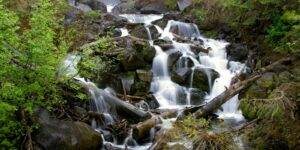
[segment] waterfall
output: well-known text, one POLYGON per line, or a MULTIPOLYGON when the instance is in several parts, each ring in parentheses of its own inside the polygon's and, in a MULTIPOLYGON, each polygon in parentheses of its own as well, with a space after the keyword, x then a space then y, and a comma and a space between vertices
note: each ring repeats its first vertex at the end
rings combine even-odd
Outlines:
MULTIPOLYGON (((105 92, 107 95, 111 95, 110 94, 103 90, 98 88, 93 82, 87 81, 83 78, 77 77, 75 79, 79 81, 79 83, 83 85, 86 89, 88 89, 89 94, 92 101, 91 105, 89 106, 92 108, 90 109, 102 114, 104 118, 103 126, 104 125, 112 124, 114 121, 113 116, 116 116, 116 112, 113 106, 106 102, 108 100, 105 100, 104 95, 105 92)), ((96 128, 100 127, 98 126, 100 125, 96 124, 96 128)))
MULTIPOLYGON (((194 24, 170 20, 167 24, 163 31, 161 31, 161 39, 170 40, 173 42, 173 51, 177 51, 182 54, 178 62, 177 68, 187 68, 187 60, 191 60, 193 64, 189 87, 183 87, 171 81, 167 67, 168 54, 164 52, 157 46, 155 46, 156 51, 156 55, 153 62, 153 67, 152 69, 154 76, 151 86, 152 91, 162 107, 175 107, 179 105, 178 100, 178 95, 179 89, 185 89, 186 97, 186 101, 183 105, 190 105, 190 97, 193 84, 200 84, 198 83, 193 83, 194 70, 200 68, 206 73, 208 82, 210 88, 209 93, 206 97, 208 103, 209 101, 223 92, 230 86, 231 80, 236 74, 242 71, 245 65, 237 62, 228 61, 225 47, 229 44, 225 41, 219 40, 208 39, 202 36, 199 31, 197 26, 194 24), (210 49, 208 54, 198 53, 200 54, 195 54, 191 49, 188 43, 180 43, 175 41, 176 37, 173 36, 173 33, 191 39, 191 41, 200 40, 203 42, 202 47, 206 49, 210 49), (209 69, 213 69, 221 75, 212 83, 211 73, 209 69)), ((243 120, 242 112, 238 110, 238 97, 237 95, 222 106, 223 110, 217 112, 220 118, 226 119, 227 118, 233 118, 237 120, 243 120)))
POLYGON ((152 22, 163 18, 163 15, 157 15, 151 14, 147 15, 141 14, 120 14, 119 16, 126 18, 128 21, 128 22, 136 24, 151 24, 152 22))

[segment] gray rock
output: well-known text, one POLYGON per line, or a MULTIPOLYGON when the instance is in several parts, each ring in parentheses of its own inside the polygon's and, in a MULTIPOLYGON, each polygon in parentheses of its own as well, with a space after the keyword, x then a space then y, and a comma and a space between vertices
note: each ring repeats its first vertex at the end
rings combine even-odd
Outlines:
POLYGON ((79 115, 84 116, 87 112, 88 111, 83 108, 78 106, 74 106, 74 111, 75 109, 76 113, 81 114, 79 115))
POLYGON ((74 149, 95 150, 99 150, 102 146, 103 142, 100 133, 97 132, 92 128, 88 125, 82 122, 63 121, 59 120, 55 120, 49 119, 49 120, 41 122, 40 126, 34 134, 34 139, 43 149, 48 150, 70 150, 74 149))
POLYGON ((146 101, 148 104, 150 108, 151 109, 155 109, 159 107, 159 104, 157 100, 154 95, 150 94, 149 93, 146 97, 146 101))
POLYGON ((148 39, 147 31, 143 25, 139 25, 135 26, 135 27, 130 33, 131 35, 142 39, 148 39))
POLYGON ((170 53, 168 57, 168 67, 176 66, 175 65, 176 63, 180 63, 178 61, 179 59, 182 55, 182 53, 178 51, 174 51, 170 53))
POLYGON ((179 84, 182 84, 188 80, 190 76, 192 71, 191 70, 190 68, 177 68, 179 69, 175 69, 177 70, 173 72, 171 76, 172 81, 173 81, 179 84))
POLYGON ((89 6, 90 7, 94 10, 99 10, 104 13, 105 13, 107 12, 106 5, 102 2, 98 0, 79 0, 78 2, 89 6))
POLYGON ((118 58, 118 59, 121 63, 123 67, 124 70, 128 71, 132 71, 138 69, 144 68, 146 65, 146 64, 143 59, 143 56, 135 51, 135 50, 130 48, 128 49, 127 49, 125 53, 123 53, 119 54, 117 58, 118 58))
POLYGON ((146 14, 163 14, 171 10, 169 9, 167 9, 169 8, 161 3, 152 3, 147 5, 146 5, 140 9, 141 13, 146 14))
POLYGON ((112 13, 116 15, 121 14, 123 14, 128 13, 126 14, 132 13, 136 13, 139 11, 135 8, 134 4, 135 6, 135 1, 137 0, 128 0, 126 1, 127 0, 123 1, 119 4, 113 8, 112 13))
POLYGON ((248 58, 249 50, 245 45, 233 43, 233 44, 228 45, 226 48, 227 54, 229 58, 229 60, 234 61, 244 61, 248 58))
POLYGON ((195 88, 191 89, 190 90, 191 98, 190 96, 191 104, 192 105, 199 105, 203 103, 204 101, 204 99, 207 93, 198 89, 193 89, 195 88))
POLYGON ((200 68, 198 68, 194 70, 193 80, 192 87, 195 88, 196 88, 202 91, 209 92, 210 88, 209 90, 209 82, 208 78, 207 73, 210 74, 211 80, 211 84, 213 84, 215 79, 219 77, 219 75, 215 70, 206 68, 207 69, 200 68))

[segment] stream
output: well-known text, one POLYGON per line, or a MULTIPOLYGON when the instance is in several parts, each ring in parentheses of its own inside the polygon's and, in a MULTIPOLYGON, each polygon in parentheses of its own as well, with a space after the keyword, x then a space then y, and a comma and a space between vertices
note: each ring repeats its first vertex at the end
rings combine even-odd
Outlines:
MULTIPOLYGON (((150 89, 157 100, 159 104, 159 110, 176 110, 179 114, 185 107, 207 103, 215 97, 226 90, 230 85, 232 78, 244 70, 246 66, 242 63, 227 60, 226 47, 229 43, 225 41, 221 40, 210 39, 203 36, 195 24, 182 22, 170 19, 165 27, 161 27, 152 23, 163 18, 163 14, 159 15, 149 14, 150 15, 136 14, 119 14, 119 16, 126 18, 129 23, 136 24, 143 24, 147 32, 148 40, 150 46, 154 47, 156 54, 153 60, 152 69, 153 76, 150 89), (193 95, 197 90, 195 85, 199 84, 193 80, 195 73, 200 71, 205 73, 208 85, 208 89, 205 94, 204 99, 194 100, 193 95), (190 82, 188 85, 181 85, 173 81, 171 73, 171 69, 181 72, 191 72, 188 78, 190 82), (154 27, 160 35, 159 39, 170 42, 173 47, 166 50, 154 43, 151 34, 150 27, 154 27), (201 48, 209 49, 209 53, 196 52, 189 46, 197 42, 201 48), (181 54, 174 68, 169 67, 169 62, 174 53, 181 54), (173 33, 188 40, 184 42, 176 37, 173 33), (217 74, 215 78, 213 74, 217 74)), ((104 89, 100 89, 92 82, 79 76, 74 77, 78 82, 88 89, 92 104, 91 109, 104 115, 104 123, 100 124, 94 120, 91 126, 101 133, 104 141, 104 145, 110 145, 119 149, 145 150, 151 147, 156 132, 162 132, 166 129, 171 127, 176 118, 162 119, 160 131, 155 131, 154 128, 150 130, 148 143, 139 144, 132 136, 132 128, 128 137, 121 142, 114 138, 111 141, 106 138, 106 134, 105 126, 112 124, 118 119, 116 107, 106 99, 115 97, 114 89, 108 88, 104 89)), ((238 108, 239 103, 238 94, 228 101, 215 113, 219 118, 236 125, 245 120, 241 112, 238 108)), ((67 75, 73 75, 77 74, 76 65, 80 60, 80 56, 71 55, 64 60, 64 65, 67 69, 65 70, 67 75)), ((116 0, 111 1, 103 0, 103 3, 107 5, 107 12, 111 12, 114 6, 120 3, 116 0)), ((127 86, 134 83, 133 79, 127 78, 122 78, 123 87, 130 88, 127 86)), ((120 29, 122 38, 130 35, 130 32, 125 27, 120 29)), ((71 5, 77 8, 82 6, 70 1, 71 5)), ((149 111, 152 116, 156 116, 149 111)), ((87 8, 81 8, 87 11, 87 8)))

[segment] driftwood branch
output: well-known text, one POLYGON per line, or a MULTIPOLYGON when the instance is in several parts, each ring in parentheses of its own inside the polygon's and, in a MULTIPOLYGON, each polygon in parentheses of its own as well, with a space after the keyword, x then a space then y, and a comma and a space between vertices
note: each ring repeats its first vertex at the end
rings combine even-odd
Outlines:
MULTIPOLYGON (((145 98, 143 97, 130 95, 126 95, 126 98, 133 100, 131 101, 136 101, 145 100, 145 98)), ((125 99, 124 94, 121 94, 117 93, 117 97, 122 98, 123 99, 124 97, 125 99)))
POLYGON ((150 131, 153 127, 154 128, 157 123, 158 120, 160 120, 156 117, 153 117, 149 119, 136 125, 133 129, 133 135, 132 135, 134 139, 138 140, 138 141, 146 138, 149 137, 150 131))

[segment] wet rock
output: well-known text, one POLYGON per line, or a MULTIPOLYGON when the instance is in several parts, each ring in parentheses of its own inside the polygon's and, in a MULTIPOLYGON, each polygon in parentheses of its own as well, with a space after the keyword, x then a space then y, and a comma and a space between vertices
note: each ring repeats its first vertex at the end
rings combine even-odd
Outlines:
POLYGON ((122 34, 121 30, 119 29, 114 29, 111 34, 112 37, 120 37, 122 34))
POLYGON ((148 44, 146 47, 145 46, 142 52, 143 57, 144 59, 147 63, 147 64, 151 66, 152 64, 152 62, 155 56, 155 52, 156 53, 154 48, 149 46, 148 44))
POLYGON ((170 53, 168 57, 168 67, 174 66, 176 62, 178 62, 179 59, 182 55, 182 53, 178 51, 174 51, 170 53))
POLYGON ((105 13, 107 12, 106 5, 102 2, 98 0, 79 0, 78 2, 89 6, 90 7, 94 10, 99 10, 104 13, 105 13))
POLYGON ((179 68, 174 72, 173 72, 171 77, 172 81, 173 81, 179 84, 182 84, 189 79, 189 77, 191 74, 192 70, 189 68, 179 68))
POLYGON ((34 134, 34 139, 43 149, 48 150, 57 149, 55 150, 77 149, 93 150, 97 150, 101 148, 103 143, 100 133, 97 132, 87 124, 80 122, 65 121, 48 119, 49 120, 41 122, 40 126, 34 134))
POLYGON ((179 68, 186 67, 192 68, 194 65, 193 61, 189 58, 187 57, 180 57, 176 63, 176 65, 173 65, 173 70, 175 67, 175 69, 179 68))
POLYGON ((168 7, 164 5, 163 5, 160 3, 153 3, 146 5, 140 9, 140 12, 144 14, 163 14, 169 11, 170 11, 168 7))
POLYGON ((135 1, 137 0, 126 0, 124 1, 123 1, 119 4, 113 8, 112 13, 116 15, 121 14, 125 14, 136 13, 139 11, 135 8, 134 4, 135 6, 135 1))
POLYGON ((88 5, 77 2, 74 7, 75 7, 85 13, 91 12, 92 10, 92 8, 88 5))
POLYGON ((249 50, 245 45, 233 43, 233 44, 228 45, 226 48, 227 53, 229 60, 233 61, 237 61, 241 62, 246 60, 248 58, 249 50))
POLYGON ((148 104, 150 108, 151 109, 155 109, 159 107, 159 104, 156 98, 153 94, 148 94, 146 97, 146 101, 148 104))
POLYGON ((194 89, 190 89, 190 92, 191 96, 190 94, 191 105, 199 105, 203 103, 204 101, 204 99, 207 93, 198 89, 192 88, 194 89))
POLYGON ((149 71, 145 70, 136 70, 136 74, 137 74, 139 80, 147 82, 151 82, 152 81, 152 77, 153 75, 151 69, 150 71, 148 70, 149 71))
MULTIPOLYGON (((274 81, 276 74, 272 72, 268 72, 264 74, 263 74, 261 78, 256 81, 252 86, 250 86, 246 93, 247 97, 252 98, 267 98, 269 94, 275 87, 275 81, 274 81)), ((240 96, 243 97, 243 95, 240 96)))
POLYGON ((112 22, 110 23, 114 25, 112 26, 119 28, 124 27, 127 23, 127 22, 126 18, 125 18, 118 16, 113 15, 108 13, 109 14, 103 14, 101 17, 100 24, 102 24, 104 22, 112 22))
POLYGON ((138 81, 139 82, 135 82, 134 84, 135 90, 135 94, 133 95, 137 95, 141 96, 146 95, 146 92, 147 94, 150 90, 150 82, 138 81))
POLYGON ((130 34, 133 36, 144 39, 148 39, 147 31, 143 25, 139 25, 137 26, 132 30, 130 34))
POLYGON ((147 27, 149 28, 151 35, 151 39, 153 40, 154 39, 158 39, 160 35, 160 34, 154 25, 151 25, 147 27))
POLYGON ((140 54, 136 52, 137 51, 131 48, 128 49, 127 48, 125 53, 118 54, 117 58, 121 63, 123 67, 124 70, 129 71, 134 71, 134 70, 143 68, 147 65, 146 64, 143 59, 143 56, 140 54))
MULTIPOLYGON (((219 77, 219 75, 215 70, 206 68, 205 69, 201 68, 198 68, 194 70, 193 79, 192 87, 195 88, 197 88, 202 91, 209 92, 210 88, 209 90, 209 79, 207 74, 210 74, 211 80, 210 78, 211 82, 211 86, 213 84, 215 79, 219 77)), ((188 84, 189 86, 189 83, 188 84)))
POLYGON ((83 108, 78 106, 74 106, 74 108, 75 112, 79 114, 80 116, 84 116, 87 112, 87 110, 83 108))

